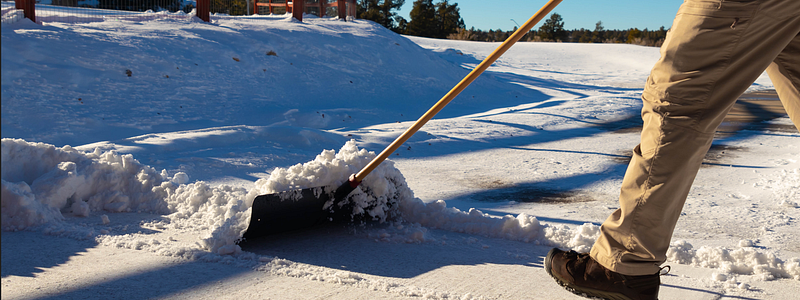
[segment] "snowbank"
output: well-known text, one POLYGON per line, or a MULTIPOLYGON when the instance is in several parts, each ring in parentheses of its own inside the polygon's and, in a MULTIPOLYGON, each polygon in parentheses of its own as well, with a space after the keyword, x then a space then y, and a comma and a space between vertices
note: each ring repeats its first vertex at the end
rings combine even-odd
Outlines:
POLYGON ((164 193, 174 186, 166 179, 166 173, 158 173, 155 169, 141 164, 130 155, 120 155, 113 151, 102 153, 98 151, 87 153, 80 152, 69 146, 58 148, 52 145, 41 143, 32 143, 17 139, 2 139, 2 230, 20 230, 29 227, 63 219, 62 213, 72 213, 79 216, 87 216, 89 211, 127 212, 140 211, 159 213, 166 213, 170 211, 163 199, 164 193))
POLYGON ((761 251, 751 247, 752 243, 739 243, 744 246, 733 250, 720 247, 703 246, 695 250, 690 243, 681 240, 672 243, 667 253, 668 261, 677 263, 717 269, 711 278, 718 281, 728 281, 734 275, 754 275, 761 280, 773 280, 779 278, 792 278, 800 281, 800 258, 793 258, 788 261, 781 260, 772 253, 761 251))
MULTIPOLYGON (((212 252, 224 254, 229 253, 238 253, 242 250, 235 243, 240 240, 249 223, 252 203, 256 196, 292 190, 316 187, 322 187, 328 192, 332 192, 349 178, 350 174, 356 173, 374 158, 377 154, 357 147, 354 140, 350 140, 338 152, 331 150, 324 150, 312 161, 287 168, 277 168, 271 172, 270 176, 256 181, 254 187, 246 195, 246 202, 227 207, 224 223, 216 225, 210 237, 203 240, 204 246, 212 252)), ((380 223, 396 216, 398 203, 414 197, 401 173, 396 169, 391 161, 386 161, 375 169, 340 205, 353 204, 352 216, 363 215, 380 223)))
MULTIPOLYGON (((246 189, 227 186, 212 187, 202 182, 188 183, 188 174, 178 173, 170 179, 165 170, 159 173, 151 167, 141 164, 129 154, 121 155, 114 151, 102 152, 98 149, 93 152, 84 153, 67 146, 60 148, 42 143, 32 143, 17 139, 2 139, 2 228, 7 231, 20 230, 49 223, 43 230, 47 233, 61 234, 72 232, 71 236, 84 237, 107 234, 109 230, 76 229, 60 222, 66 213, 78 217, 86 217, 95 212, 144 212, 167 215, 167 221, 161 225, 199 230, 213 230, 212 236, 203 240, 204 246, 213 252, 234 253, 241 250, 232 245, 241 237, 249 221, 249 206, 245 204, 246 189)), ((139 238, 131 237, 135 248, 153 244, 151 240, 143 241, 139 238)), ((111 223, 110 218, 105 214, 101 216, 104 225, 111 223)), ((99 236, 101 243, 106 241, 109 237, 99 236)))
MULTIPOLYGON (((501 218, 485 214, 478 209, 471 209, 467 212, 447 207, 446 202, 441 200, 430 203, 426 203, 414 197, 403 176, 392 161, 387 160, 378 166, 342 204, 351 203, 355 204, 351 215, 363 214, 378 222, 393 221, 417 224, 416 230, 402 230, 406 241, 425 241, 424 235, 427 230, 418 226, 472 234, 569 248, 581 251, 588 251, 599 233, 599 227, 589 223, 582 225, 575 229, 562 225, 553 226, 540 223, 535 217, 520 213, 517 217, 508 215, 501 218)), ((248 193, 248 206, 257 195, 314 187, 326 187, 326 192, 331 192, 346 181, 350 174, 356 173, 374 158, 376 154, 357 147, 355 141, 351 139, 339 151, 325 150, 312 161, 287 168, 276 168, 268 178, 256 181, 255 188, 248 193)))
POLYGON ((566 225, 552 225, 540 223, 537 218, 523 213, 516 216, 508 215, 501 217, 497 217, 485 214, 479 210, 471 208, 467 213, 456 208, 448 208, 445 201, 440 200, 432 203, 425 203, 418 198, 401 203, 402 216, 406 221, 423 225, 428 227, 489 237, 529 242, 539 245, 545 245, 571 249, 581 252, 588 252, 599 234, 599 226, 589 223, 581 225, 574 229, 566 225))
MULTIPOLYGON (((212 187, 203 182, 188 183, 188 174, 178 172, 170 179, 164 170, 160 174, 151 167, 141 164, 130 155, 120 155, 113 151, 102 153, 97 149, 93 152, 84 153, 67 146, 60 148, 42 143, 32 143, 16 139, 3 139, 2 198, 3 230, 18 230, 47 223, 59 224, 66 212, 78 217, 86 217, 95 212, 147 212, 167 215, 169 221, 159 226, 203 230, 210 232, 200 243, 207 251, 222 254, 236 254, 242 252, 236 243, 247 229, 253 200, 257 195, 313 187, 325 187, 332 191, 373 159, 377 154, 357 147, 354 140, 349 141, 338 151, 324 150, 312 161, 287 168, 276 168, 268 178, 258 180, 250 191, 224 185, 212 187)), ((447 207, 444 201, 426 203, 414 197, 403 176, 391 161, 385 161, 366 177, 362 183, 342 204, 353 203, 352 215, 364 215, 377 222, 394 221, 414 223, 427 227, 486 236, 572 248, 587 252, 599 231, 597 225, 585 224, 573 230, 567 226, 552 226, 541 224, 535 217, 524 214, 499 218, 487 215, 475 209, 466 212, 447 207)), ((124 247, 137 248, 153 244, 150 240, 137 240, 124 247)), ((415 240, 424 241, 424 231, 412 231, 411 235, 415 240)), ((64 232, 63 228, 50 226, 48 232, 64 232)), ((100 237, 101 242, 109 243, 108 237, 100 237)), ((117 237, 110 243, 121 244, 117 237)), ((102 223, 110 223, 106 216, 102 223)))
MULTIPOLYGON (((340 149, 338 153, 332 150, 325 150, 312 161, 287 168, 276 168, 268 178, 256 180, 255 189, 251 190, 248 196, 251 202, 259 194, 268 194, 290 190, 318 187, 327 187, 327 192, 331 192, 346 181, 350 175, 359 171, 378 155, 364 149, 358 149, 354 140, 350 140, 340 149)), ((366 214, 371 219, 383 222, 397 214, 397 208, 399 203, 413 199, 413 192, 409 189, 403 176, 391 161, 384 161, 364 179, 360 185, 345 200, 340 203, 341 207, 349 203, 354 203, 352 215, 366 214)))

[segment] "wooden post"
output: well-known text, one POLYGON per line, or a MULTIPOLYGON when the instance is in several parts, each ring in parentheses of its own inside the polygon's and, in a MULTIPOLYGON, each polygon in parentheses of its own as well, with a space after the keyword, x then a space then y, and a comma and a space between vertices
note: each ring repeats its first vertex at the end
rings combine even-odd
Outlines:
POLYGON ((26 0, 15 0, 15 8, 18 9, 24 9, 24 1, 26 0))
POLYGON ((210 22, 210 0, 198 0, 196 1, 197 5, 196 11, 197 17, 206 22, 210 22))
POLYGON ((293 17, 297 20, 302 22, 303 16, 304 10, 305 12, 305 5, 304 0, 292 0, 292 9, 293 17))
POLYGON ((347 13, 346 9, 347 5, 346 0, 337 0, 338 7, 337 7, 339 19, 345 21, 346 19, 347 13))
POLYGON ((29 19, 35 23, 36 22, 35 9, 35 0, 21 0, 22 4, 22 8, 24 11, 24 17, 29 19))

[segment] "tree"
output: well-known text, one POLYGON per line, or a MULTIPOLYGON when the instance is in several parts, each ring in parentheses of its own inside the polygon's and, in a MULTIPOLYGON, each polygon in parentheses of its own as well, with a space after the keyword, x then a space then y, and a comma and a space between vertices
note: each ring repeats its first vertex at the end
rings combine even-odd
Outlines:
POLYGON ((396 16, 397 24, 398 22, 396 29, 395 27, 394 31, 401 34, 406 32, 407 31, 408 21, 403 18, 399 16, 397 18, 396 16))
POLYGON ((576 40, 580 43, 588 43, 592 42, 592 32, 589 30, 581 28, 579 31, 573 31, 573 41, 576 40))
POLYGON ((404 4, 405 0, 359 0, 357 8, 357 17, 360 19, 364 19, 373 21, 391 30, 398 31, 398 27, 406 21, 403 18, 397 15, 396 11, 404 4))
POLYGON ((464 29, 465 25, 463 20, 460 16, 460 10, 457 5, 457 3, 450 5, 447 0, 443 0, 437 4, 436 18, 438 30, 435 37, 440 38, 445 38, 449 35, 458 31, 458 29, 464 29))
POLYGON ((437 38, 445 38, 451 34, 457 33, 459 29, 465 29, 464 21, 460 16, 460 9, 457 7, 457 3, 449 4, 448 0, 443 0, 436 4, 431 0, 416 0, 409 15, 411 19, 407 25, 405 33, 410 35, 437 38))
POLYGON ((604 28, 601 21, 597 21, 595 29, 592 35, 592 42, 595 43, 600 43, 604 42, 604 28))
POLYGON ((458 31, 447 36, 447 39, 460 40, 473 40, 474 36, 474 30, 467 30, 462 28, 461 28, 457 30, 458 31))
POLYGON ((415 0, 411 11, 409 14, 410 20, 407 25, 405 33, 409 35, 428 37, 434 37, 436 34, 436 30, 435 26, 436 22, 436 11, 432 0, 415 0))
POLYGON ((628 33, 626 43, 638 43, 637 39, 640 39, 642 36, 642 31, 637 28, 634 28, 628 31, 628 33))
POLYGON ((541 38, 546 41, 563 41, 567 38, 567 33, 564 29, 564 23, 562 17, 557 13, 553 13, 545 22, 540 28, 538 32, 541 38))

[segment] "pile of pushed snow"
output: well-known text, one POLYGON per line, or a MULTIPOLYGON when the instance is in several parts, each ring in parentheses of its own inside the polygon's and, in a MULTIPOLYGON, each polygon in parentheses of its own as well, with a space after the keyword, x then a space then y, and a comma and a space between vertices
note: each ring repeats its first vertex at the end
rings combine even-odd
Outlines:
MULTIPOLYGON (((60 148, 45 143, 32 143, 16 139, 2 139, 2 230, 18 230, 49 223, 45 231, 59 234, 70 230, 68 225, 60 223, 66 213, 83 218, 94 212, 148 212, 168 215, 158 227, 163 228, 211 232, 200 243, 204 249, 221 254, 241 253, 241 249, 236 245, 249 225, 252 202, 256 195, 317 186, 339 186, 353 173, 358 171, 376 156, 374 152, 358 149, 353 141, 346 143, 339 151, 325 150, 311 162, 274 170, 269 178, 259 180, 251 191, 223 185, 214 187, 202 182, 188 183, 188 175, 179 172, 170 180, 165 171, 158 173, 155 169, 137 162, 131 154, 121 155, 113 151, 102 153, 97 149, 92 152, 82 152, 67 146, 60 148)), ((396 215, 399 202, 404 199, 413 199, 413 195, 399 171, 388 161, 375 169, 343 203, 352 203, 353 214, 364 214, 375 220, 384 221, 396 215)), ((130 248, 154 247, 165 253, 172 251, 161 242, 145 236, 126 234, 118 236, 100 235, 96 238, 100 243, 130 248)), ((103 219, 106 226, 109 222, 107 216, 103 219)), ((110 231, 104 228, 101 233, 110 231)))
MULTIPOLYGON (((199 199, 217 199, 206 204, 206 210, 215 209, 224 213, 221 218, 216 218, 210 235, 201 241, 204 248, 218 254, 236 254, 241 252, 241 248, 236 244, 241 238, 250 223, 252 202, 259 195, 317 187, 331 193, 348 179, 350 175, 357 172, 376 157, 375 153, 357 147, 354 140, 350 140, 337 152, 333 150, 324 150, 312 161, 285 168, 275 168, 268 178, 262 178, 255 182, 255 186, 245 195, 240 191, 229 188, 227 194, 212 198, 202 195, 199 199)), ((386 161, 373 170, 349 196, 341 201, 338 205, 352 204, 351 216, 360 215, 381 223, 397 216, 399 203, 413 199, 413 195, 400 171, 395 168, 393 162, 386 161)), ((179 201, 175 203, 200 203, 201 201, 179 201)), ((220 193, 221 187, 207 190, 220 193)), ((180 187, 176 193, 177 197, 182 197, 180 187)), ((195 218, 198 214, 190 214, 188 218, 195 218)), ((188 189, 196 190, 199 188, 195 187, 188 189)), ((184 212, 188 209, 178 209, 184 212)))
MULTIPOLYGON (((60 148, 45 143, 33 143, 18 139, 2 139, 2 229, 7 231, 20 230, 39 225, 48 224, 43 230, 47 233, 73 235, 83 238, 95 236, 99 242, 132 248, 140 248, 160 243, 149 238, 132 235, 108 236, 113 230, 110 226, 105 226, 95 232, 91 229, 85 230, 63 223, 65 213, 78 217, 86 217, 95 212, 146 212, 166 215, 166 221, 158 226, 165 228, 176 228, 200 231, 213 231, 219 228, 227 228, 232 231, 220 237, 224 242, 207 239, 206 248, 215 252, 228 253, 236 252, 237 248, 229 245, 243 234, 249 220, 249 206, 245 201, 247 193, 246 189, 227 186, 212 187, 202 182, 188 183, 188 175, 180 172, 169 178, 166 171, 158 172, 151 167, 141 164, 129 154, 121 155, 114 151, 102 152, 97 148, 92 152, 82 152, 67 146, 60 148), (237 227, 226 226, 233 220, 243 220, 245 225, 237 227)), ((102 214, 103 224, 109 225, 111 218, 102 214)))
POLYGON ((448 208, 445 201, 440 200, 435 202, 425 203, 418 198, 408 200, 401 203, 402 218, 407 221, 420 224, 427 227, 482 236, 529 242, 539 245, 553 246, 571 249, 581 252, 588 252, 599 235, 599 226, 589 223, 583 224, 574 229, 566 225, 553 225, 540 223, 537 218, 523 213, 516 216, 507 215, 502 217, 490 216, 473 207, 467 212, 454 208, 448 208))
MULTIPOLYGON (((541 224, 534 216, 525 215, 497 217, 485 214, 475 208, 467 212, 452 208, 448 208, 444 200, 428 203, 414 197, 403 176, 390 160, 382 163, 364 179, 362 183, 345 199, 340 204, 353 203, 351 215, 367 215, 370 219, 382 222, 389 220, 418 224, 425 227, 472 234, 569 248, 581 251, 588 251, 599 233, 599 226, 588 223, 573 229, 565 225, 553 225, 541 224)), ((357 147, 355 141, 350 140, 339 151, 325 150, 312 161, 287 168, 276 168, 267 179, 258 179, 255 188, 248 193, 248 207, 257 195, 317 187, 323 187, 324 192, 331 193, 348 179, 350 175, 358 172, 375 157, 375 153, 357 147)), ((407 240, 424 241, 424 230, 412 230, 407 240)), ((246 225, 243 220, 227 224, 233 227, 237 224, 246 225)), ((219 231, 228 231, 221 227, 219 231)))
MULTIPOLYGON (((271 173, 269 178, 257 180, 255 184, 255 189, 251 190, 248 196, 250 202, 258 195, 323 186, 326 192, 330 193, 347 181, 351 174, 355 174, 376 157, 376 153, 357 148, 355 140, 349 140, 337 153, 333 150, 325 150, 312 161, 287 168, 277 168, 271 173)), ((399 203, 414 199, 413 192, 409 189, 405 179, 392 161, 384 161, 365 177, 361 184, 345 199, 341 199, 338 206, 353 205, 351 215, 366 215, 370 219, 383 222, 397 215, 399 203)))
MULTIPOLYGON (((165 171, 160 172, 135 160, 132 155, 120 155, 113 151, 102 153, 98 149, 84 154, 68 146, 57 148, 51 145, 11 139, 2 139, 2 217, 4 230, 18 230, 51 222, 46 232, 65 232, 57 223, 64 218, 62 212, 85 218, 93 212, 124 212, 135 211, 168 214, 165 221, 158 227, 209 232, 199 243, 204 249, 217 254, 236 254, 242 252, 237 243, 249 225, 252 202, 257 195, 314 187, 323 187, 330 192, 345 182, 350 174, 356 173, 374 158, 377 154, 357 147, 354 140, 347 142, 339 151, 325 150, 312 161, 287 168, 276 168, 268 178, 258 180, 250 191, 223 185, 214 187, 202 182, 188 183, 188 175, 180 172, 169 179, 165 171)), ((494 217, 473 209, 467 212, 447 207, 444 201, 426 203, 414 197, 403 176, 391 161, 384 161, 340 204, 352 203, 352 215, 363 215, 380 222, 395 219, 439 229, 571 248, 587 252, 598 233, 597 225, 586 224, 574 229, 562 225, 556 226, 541 224, 535 217, 526 215, 494 217)), ((126 234, 121 236, 101 235, 97 237, 101 243, 137 249, 153 245, 162 252, 174 251, 150 238, 126 234)), ((416 240, 425 241, 424 234, 415 234, 416 240)))
POLYGON ((41 143, 32 143, 17 139, 2 139, 2 230, 21 230, 25 228, 63 219, 62 213, 71 213, 77 216, 87 216, 90 211, 126 212, 139 211, 169 214, 170 210, 163 198, 174 185, 167 180, 167 174, 141 164, 130 155, 120 155, 113 151, 102 153, 98 150, 88 153, 78 151, 69 146, 58 148, 52 145, 41 143))
POLYGON ((690 243, 682 240, 672 243, 667 253, 667 260, 673 262, 708 268, 713 268, 719 270, 713 274, 712 279, 720 281, 730 281, 734 275, 753 275, 762 280, 773 280, 779 278, 792 278, 800 281, 800 258, 793 258, 788 261, 783 261, 772 253, 760 251, 752 247, 753 243, 747 240, 740 241, 738 249, 731 250, 721 247, 702 246, 698 249, 694 249, 690 243))

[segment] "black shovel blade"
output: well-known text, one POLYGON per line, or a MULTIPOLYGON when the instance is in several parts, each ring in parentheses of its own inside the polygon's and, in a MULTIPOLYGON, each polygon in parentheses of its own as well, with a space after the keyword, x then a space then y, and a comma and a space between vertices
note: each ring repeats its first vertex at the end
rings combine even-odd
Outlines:
POLYGON ((247 231, 243 235, 244 240, 290 231, 308 228, 325 223, 334 218, 335 213, 333 209, 338 207, 338 203, 346 198, 355 188, 350 182, 346 182, 333 193, 326 193, 324 187, 307 188, 257 196, 253 202, 251 218, 247 231), (328 209, 324 209, 327 202, 333 198, 334 202, 328 209))

